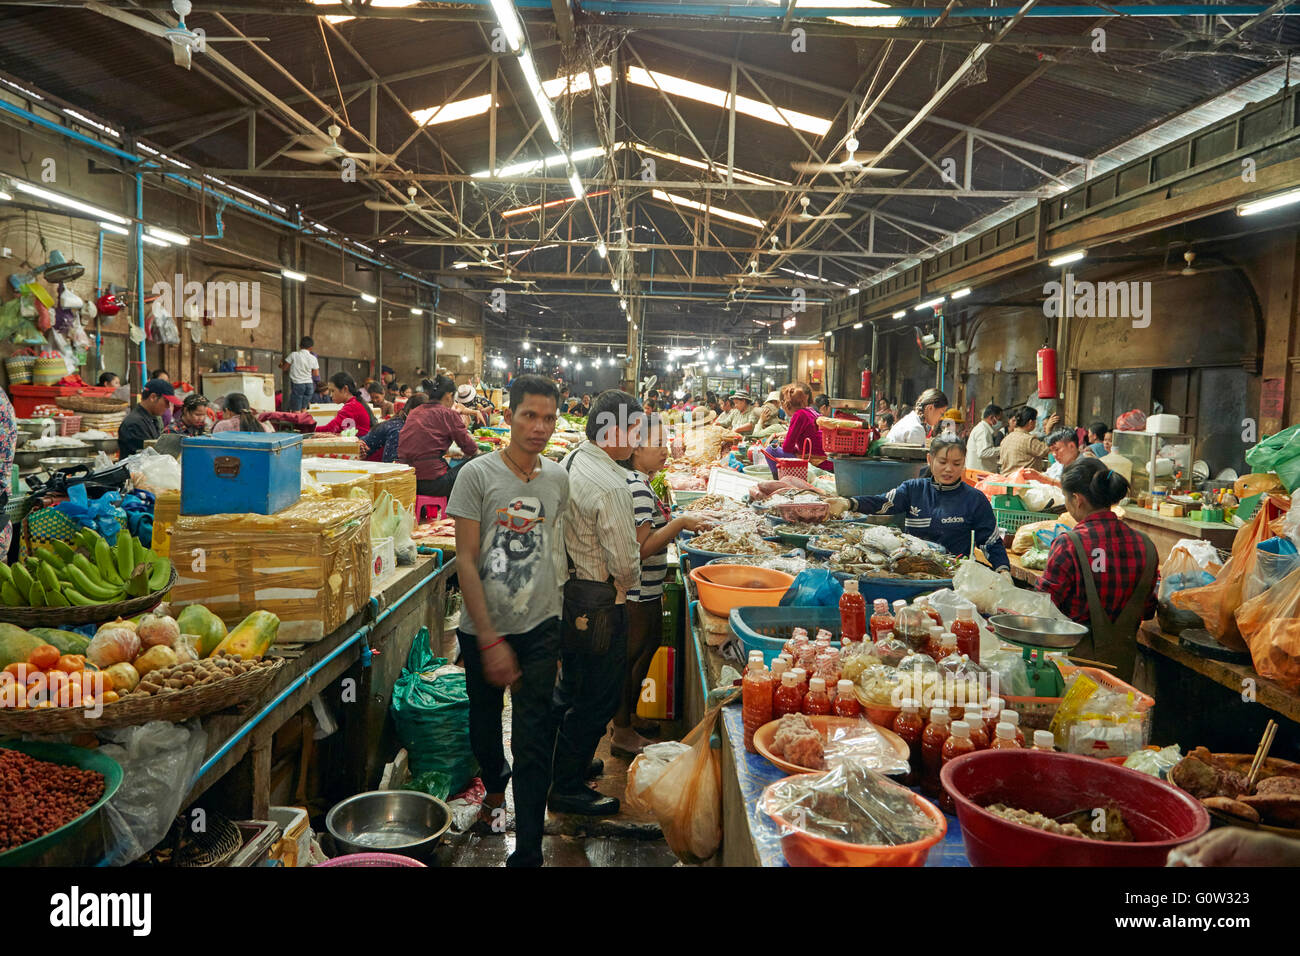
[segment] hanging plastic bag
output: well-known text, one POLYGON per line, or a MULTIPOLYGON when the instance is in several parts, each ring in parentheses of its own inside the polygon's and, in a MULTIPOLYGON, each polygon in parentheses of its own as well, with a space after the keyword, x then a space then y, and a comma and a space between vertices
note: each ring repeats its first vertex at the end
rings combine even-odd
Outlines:
POLYGON ((1256 545, 1256 562, 1243 583, 1242 596, 1243 603, 1252 599, 1277 584, 1300 564, 1300 555, 1294 542, 1285 537, 1273 537, 1256 545))
POLYGON ((1235 622, 1250 652, 1255 669, 1261 676, 1275 680, 1292 693, 1300 691, 1300 567, 1260 595, 1241 604, 1235 611, 1235 622))
MULTIPOLYGON (((722 842, 720 757, 710 742, 721 710, 720 705, 712 708, 681 743, 691 747, 667 764, 654 782, 638 790, 638 799, 650 808, 659 823, 669 847, 683 862, 700 863, 713 856, 722 842)), ((638 757, 629 773, 628 790, 632 791, 636 786, 638 771, 635 764, 644 758, 638 757)))
POLYGON ((1250 523, 1239 529, 1235 537, 1231 557, 1216 575, 1214 582, 1206 586, 1186 588, 1172 593, 1169 601, 1175 608, 1196 613, 1203 621, 1205 629, 1227 648, 1239 651, 1248 650, 1233 614, 1242 603, 1242 593, 1246 577, 1254 567, 1258 556, 1257 545, 1273 535, 1269 528, 1270 512, 1276 517, 1277 510, 1268 506, 1272 498, 1265 498, 1250 523))
POLYGON ((1288 491, 1293 492, 1300 484, 1300 425, 1295 425, 1284 429, 1276 434, 1265 438, 1245 452, 1246 462, 1257 472, 1274 472, 1288 491))
POLYGON ((414 640, 404 668, 395 682, 391 707, 399 741, 408 750, 412 776, 417 777, 428 772, 444 772, 447 776, 447 793, 434 794, 442 799, 463 789, 477 770, 469 740, 469 703, 463 669, 433 655, 429 648, 429 631, 423 627, 414 640))
POLYGON ((840 598, 843 593, 843 585, 831 572, 824 568, 809 568, 798 574, 781 599, 780 606, 787 607, 838 607, 840 598))
POLYGON ((645 814, 653 814, 653 809, 647 801, 646 794, 649 789, 663 774, 672 761, 683 754, 691 752, 691 746, 679 741, 664 741, 646 746, 630 765, 627 775, 624 799, 628 807, 645 814))
POLYGON ((1139 432, 1145 429, 1147 416, 1140 409, 1134 409, 1120 415, 1117 419, 1116 424, 1116 430, 1121 431, 1135 431, 1139 432))

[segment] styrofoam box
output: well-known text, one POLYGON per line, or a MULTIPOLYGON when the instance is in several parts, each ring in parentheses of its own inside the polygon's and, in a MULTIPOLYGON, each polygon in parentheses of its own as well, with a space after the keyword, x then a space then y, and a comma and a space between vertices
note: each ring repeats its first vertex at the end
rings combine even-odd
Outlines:
POLYGON ((378 581, 397 570, 394 539, 390 537, 372 539, 372 581, 378 581))
POLYGON ((1172 414, 1158 414, 1147 417, 1145 431, 1152 434, 1177 434, 1180 429, 1180 421, 1179 416, 1172 414))
POLYGON ((273 854, 278 851, 286 866, 306 866, 309 859, 312 833, 307 810, 298 807, 274 806, 269 808, 270 819, 279 824, 282 829, 281 839, 273 850, 273 854), (280 846, 286 841, 292 841, 291 846, 280 846))

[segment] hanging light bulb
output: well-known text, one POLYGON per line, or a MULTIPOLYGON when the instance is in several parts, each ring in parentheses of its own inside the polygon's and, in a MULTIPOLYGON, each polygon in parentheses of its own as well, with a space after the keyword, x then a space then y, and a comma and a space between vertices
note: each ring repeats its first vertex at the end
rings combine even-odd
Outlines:
POLYGON ((570 354, 576 354, 577 350, 576 345, 571 344, 569 347, 570 354))
POLYGON ((522 350, 526 352, 530 350, 530 342, 526 337, 522 343, 522 350))
POLYGON ((440 350, 444 347, 444 341, 440 338, 436 340, 435 347, 440 350))

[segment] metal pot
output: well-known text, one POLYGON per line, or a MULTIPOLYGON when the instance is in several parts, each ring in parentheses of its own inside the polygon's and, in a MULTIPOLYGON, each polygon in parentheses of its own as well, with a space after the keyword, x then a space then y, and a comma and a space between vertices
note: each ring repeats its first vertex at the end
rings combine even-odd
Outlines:
POLYGON ((46 424, 53 421, 47 418, 19 418, 14 420, 18 430, 19 444, 42 437, 46 424))
POLYGON ((95 452, 103 452, 111 456, 118 451, 118 439, 114 437, 102 438, 103 439, 86 438, 79 435, 77 438, 95 452))
POLYGON ((411 790, 382 790, 358 794, 335 805, 327 814, 325 826, 343 853, 390 852, 425 861, 432 859, 434 851, 451 824, 451 811, 444 802, 428 794, 411 790))
POLYGON ((91 457, 49 457, 39 459, 39 464, 41 468, 52 473, 64 469, 75 467, 84 466, 88 469, 93 469, 95 459, 91 457))

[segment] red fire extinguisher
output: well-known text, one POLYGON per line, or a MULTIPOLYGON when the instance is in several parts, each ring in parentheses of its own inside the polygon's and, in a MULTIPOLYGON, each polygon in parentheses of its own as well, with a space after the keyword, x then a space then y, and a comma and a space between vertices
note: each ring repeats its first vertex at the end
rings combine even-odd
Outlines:
POLYGON ((861 398, 866 399, 870 399, 871 395, 872 373, 870 369, 864 369, 861 374, 861 398))
POLYGON ((1045 346, 1037 351, 1037 363, 1038 397, 1044 399, 1054 399, 1058 397, 1056 378, 1056 350, 1045 346))

